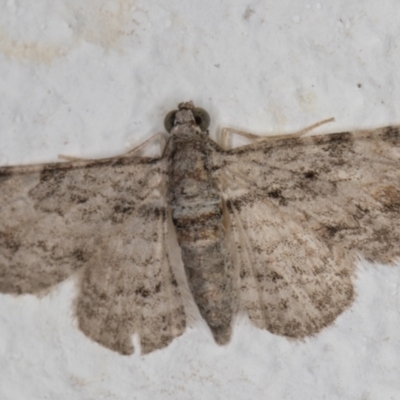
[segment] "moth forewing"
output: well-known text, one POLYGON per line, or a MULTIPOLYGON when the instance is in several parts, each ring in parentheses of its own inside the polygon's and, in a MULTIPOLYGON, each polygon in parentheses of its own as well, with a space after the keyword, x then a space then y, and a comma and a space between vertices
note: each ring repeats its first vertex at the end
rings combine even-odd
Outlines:
POLYGON ((97 343, 122 354, 133 353, 132 334, 138 334, 143 354, 162 348, 184 332, 186 324, 200 315, 207 323, 217 343, 224 344, 230 341, 235 315, 241 310, 246 311, 256 326, 280 335, 299 338, 314 334, 333 322, 354 300, 353 280, 357 253, 370 261, 393 264, 400 257, 400 138, 398 125, 378 129, 307 137, 300 136, 262 140, 239 148, 225 150, 208 137, 209 114, 187 102, 168 114, 165 125, 169 133, 164 150, 159 157, 142 157, 143 147, 121 156, 100 160, 75 161, 37 166, 0 168, 0 291, 4 293, 43 293, 79 271, 82 277, 75 307, 80 329, 97 343))

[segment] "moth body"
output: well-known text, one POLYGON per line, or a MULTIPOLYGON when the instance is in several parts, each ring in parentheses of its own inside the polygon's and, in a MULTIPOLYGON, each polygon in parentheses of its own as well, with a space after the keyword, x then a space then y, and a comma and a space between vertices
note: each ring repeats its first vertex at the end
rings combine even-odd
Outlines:
POLYGON ((351 306, 355 296, 353 284, 357 255, 361 255, 371 262, 395 264, 400 258, 400 126, 389 126, 376 129, 304 137, 297 135, 286 138, 258 139, 254 143, 234 149, 219 145, 208 137, 209 115, 188 101, 166 115, 165 128, 171 134, 160 157, 144 157, 137 154, 139 148, 120 156, 97 160, 78 160, 62 163, 0 168, 0 294, 44 294, 71 275, 77 275, 78 290, 74 308, 78 326, 85 335, 102 346, 125 355, 135 352, 131 335, 138 334, 142 355, 163 348, 185 331, 189 316, 187 304, 191 299, 183 295, 190 289, 201 315, 210 327, 217 343, 224 344, 230 340, 233 319, 239 310, 246 313, 255 326, 281 336, 302 338, 314 335, 333 323, 337 317, 351 306), (182 257, 184 271, 180 267, 179 252, 182 257), (176 232, 177 241, 170 240, 176 232))
POLYGON ((212 176, 213 161, 211 155, 210 141, 206 132, 201 131, 190 109, 190 103, 184 103, 184 108, 178 111, 175 117, 176 123, 171 132, 169 183, 169 205, 172 211, 172 217, 181 251, 187 279, 195 301, 202 316, 210 327, 216 341, 221 344, 227 343, 231 335, 231 324, 235 309, 235 305, 232 270, 232 263, 229 255, 223 222, 223 204, 220 192, 215 181, 212 176))

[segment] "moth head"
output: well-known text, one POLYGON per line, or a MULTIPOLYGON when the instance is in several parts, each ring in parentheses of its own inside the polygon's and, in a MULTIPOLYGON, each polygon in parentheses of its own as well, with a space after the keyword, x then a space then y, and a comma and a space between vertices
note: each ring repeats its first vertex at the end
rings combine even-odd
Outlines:
POLYGON ((197 127, 199 132, 206 133, 210 123, 210 117, 208 113, 204 109, 200 108, 194 107, 193 102, 188 102, 180 103, 177 110, 170 111, 166 116, 164 120, 164 127, 168 132, 173 133, 172 130, 176 127, 182 126, 193 127, 197 127))

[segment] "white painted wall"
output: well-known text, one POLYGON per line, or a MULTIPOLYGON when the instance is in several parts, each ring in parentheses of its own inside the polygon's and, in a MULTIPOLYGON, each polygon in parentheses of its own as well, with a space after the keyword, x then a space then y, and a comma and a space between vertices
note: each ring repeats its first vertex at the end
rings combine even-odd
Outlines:
MULTIPOLYGON (((121 153, 163 129, 163 116, 180 101, 191 100, 209 111, 212 117, 211 136, 224 125, 259 133, 287 133, 332 116, 337 120, 321 128, 319 133, 374 127, 400 123, 399 25, 400 3, 396 0, 275 1, 211 0, 194 1, 92 0, 0 0, 0 165, 29 164, 56 160, 59 154, 87 157, 102 157, 121 153)), ((277 399, 346 399, 381 400, 400 398, 400 268, 376 267, 366 264, 359 267, 356 283, 358 295, 353 307, 337 319, 336 323, 317 336, 301 342, 288 340, 257 329, 244 319, 237 324, 231 345, 218 348, 204 325, 191 329, 167 348, 147 356, 122 357, 92 342, 79 331, 73 318, 74 282, 69 280, 41 299, 30 296, 15 297, 0 295, 0 400, 51 399, 277 399)))

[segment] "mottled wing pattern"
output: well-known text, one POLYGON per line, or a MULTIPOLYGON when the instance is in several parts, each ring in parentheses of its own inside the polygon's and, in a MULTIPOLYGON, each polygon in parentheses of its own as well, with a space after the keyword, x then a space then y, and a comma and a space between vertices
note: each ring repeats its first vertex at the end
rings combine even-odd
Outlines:
POLYGON ((390 127, 377 130, 268 141, 218 154, 222 168, 216 171, 224 194, 231 227, 231 245, 236 254, 239 287, 242 305, 256 325, 282 335, 300 337, 314 333, 330 323, 350 304, 353 298, 352 276, 356 253, 360 254, 370 261, 392 263, 400 256, 400 140, 398 127, 390 127))
POLYGON ((264 198, 249 193, 238 197, 232 196, 226 202, 230 218, 230 225, 232 252, 238 276, 238 286, 241 309, 246 310, 250 318, 258 327, 267 329, 273 333, 293 337, 302 337, 314 334, 332 322, 353 301, 353 289, 351 281, 351 275, 354 267, 351 259, 336 249, 332 249, 315 233, 307 228, 307 222, 289 214, 264 198))
POLYGON ((166 250, 164 245, 166 220, 164 193, 161 182, 165 172, 165 160, 129 157, 118 157, 113 159, 67 163, 32 167, 6 167, 0 169, 0 291, 4 293, 37 293, 42 292, 65 279, 77 270, 81 270, 82 276, 81 290, 77 304, 77 314, 80 327, 91 338, 112 349, 125 354, 133 352, 130 336, 135 332, 141 335, 143 351, 147 352, 164 346, 167 342, 182 332, 185 317, 181 310, 181 301, 169 263, 162 253, 166 250))
POLYGON ((163 197, 155 193, 144 204, 135 211, 135 215, 123 222, 122 226, 110 231, 109 239, 99 249, 88 268, 84 272, 81 291, 78 299, 77 314, 80 327, 87 335, 103 345, 122 354, 131 354, 133 350, 131 336, 134 332, 139 334, 142 354, 165 347, 176 337, 182 334, 186 325, 184 309, 176 278, 172 270, 166 246, 167 215, 163 197))

